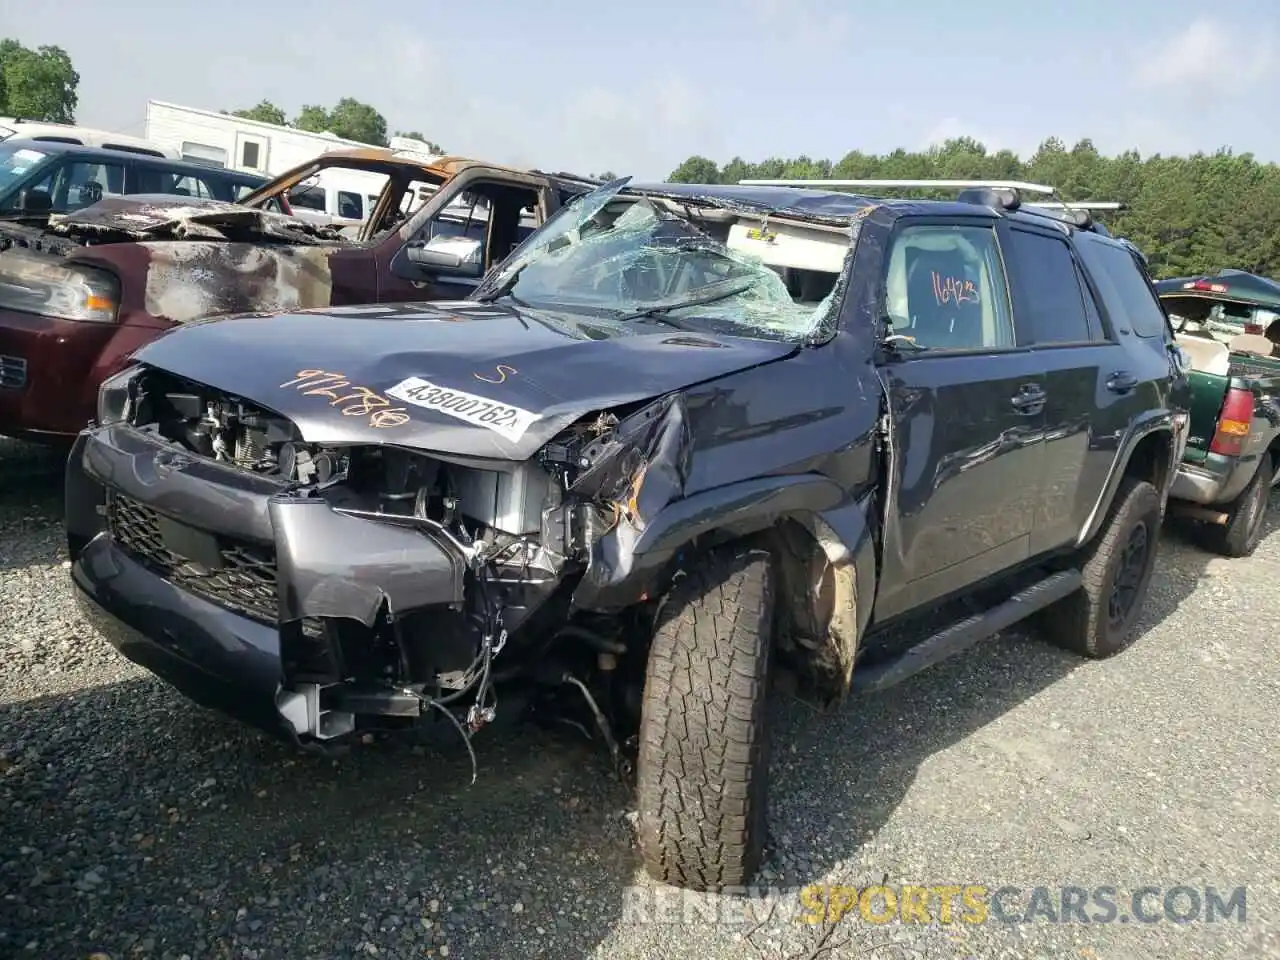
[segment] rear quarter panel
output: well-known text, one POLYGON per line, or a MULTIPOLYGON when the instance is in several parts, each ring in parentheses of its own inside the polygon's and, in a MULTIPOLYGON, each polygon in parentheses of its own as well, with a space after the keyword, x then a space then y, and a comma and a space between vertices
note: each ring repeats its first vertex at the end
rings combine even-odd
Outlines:
MULTIPOLYGON (((1229 386, 1251 390, 1255 397, 1255 414, 1271 419, 1275 419, 1280 389, 1280 361, 1253 355, 1231 354, 1230 375, 1225 376, 1196 371, 1190 373, 1191 399, 1189 433, 1185 460, 1195 462, 1205 460, 1229 386)), ((1280 424, 1273 424, 1272 430, 1280 429, 1280 424)))

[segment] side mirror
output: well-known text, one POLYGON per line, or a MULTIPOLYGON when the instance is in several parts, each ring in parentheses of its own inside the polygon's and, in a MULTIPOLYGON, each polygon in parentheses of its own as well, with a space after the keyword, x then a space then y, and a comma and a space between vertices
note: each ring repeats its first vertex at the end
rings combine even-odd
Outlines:
POLYGON ((431 248, 426 246, 408 247, 407 256, 410 261, 420 266, 448 271, 457 271, 464 267, 464 257, 458 252, 446 249, 431 248))
POLYGON ((481 257, 482 243, 468 237, 434 237, 427 244, 416 244, 406 248, 405 255, 410 263, 427 272, 478 278, 484 271, 481 257))
POLYGON ((51 195, 48 191, 33 188, 23 192, 18 203, 18 209, 24 212, 40 213, 52 211, 51 195))

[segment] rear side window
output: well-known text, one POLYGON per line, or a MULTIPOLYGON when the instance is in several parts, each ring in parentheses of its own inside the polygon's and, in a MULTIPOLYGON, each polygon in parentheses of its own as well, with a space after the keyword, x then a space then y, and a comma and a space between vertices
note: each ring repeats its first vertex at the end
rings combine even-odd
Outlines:
POLYGON ((171 190, 176 195, 211 199, 213 195, 204 182, 196 177, 188 176, 182 176, 175 179, 171 190))
POLYGON ((1009 233, 1009 255, 1016 280, 1014 309, 1020 341, 1025 339, 1038 344, 1087 342, 1092 339, 1084 298, 1074 260, 1066 240, 1014 228, 1009 233))
POLYGON ((1080 234, 1077 239, 1077 248, 1086 268, 1098 289, 1104 306, 1112 321, 1118 327, 1130 326, 1137 335, 1144 337, 1169 336, 1170 332, 1163 310, 1148 283, 1146 277, 1135 256, 1122 246, 1098 238, 1090 234, 1080 234))
POLYGON ((206 183, 199 178, 159 167, 140 165, 135 170, 134 185, 131 192, 146 194, 163 194, 183 197, 208 198, 212 196, 206 183))
POLYGON ((360 194, 340 190, 337 195, 338 203, 338 214, 341 218, 360 220, 364 215, 360 194))
POLYGON ((299 185, 289 192, 289 203, 296 209, 304 209, 324 212, 326 207, 324 192, 322 188, 311 185, 299 185))

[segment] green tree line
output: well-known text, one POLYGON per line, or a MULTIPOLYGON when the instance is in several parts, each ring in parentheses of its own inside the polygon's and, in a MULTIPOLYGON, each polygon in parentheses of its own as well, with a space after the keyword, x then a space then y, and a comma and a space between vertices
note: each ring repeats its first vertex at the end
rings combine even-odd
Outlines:
POLYGON ((958 138, 926 151, 897 150, 881 155, 852 151, 835 163, 803 156, 748 162, 737 156, 721 167, 707 157, 691 156, 669 175, 668 181, 730 183, 743 179, 1004 179, 1043 183, 1056 187, 1064 201, 1119 201, 1129 205, 1123 212, 1097 214, 1112 233, 1129 238, 1146 254, 1156 277, 1181 276, 1232 267, 1271 277, 1280 277, 1280 165, 1258 162, 1251 153, 1236 154, 1229 148, 1186 156, 1140 155, 1136 150, 1104 157, 1087 138, 1069 148, 1058 138, 1046 139, 1028 160, 1008 150, 992 152, 972 138, 958 138))

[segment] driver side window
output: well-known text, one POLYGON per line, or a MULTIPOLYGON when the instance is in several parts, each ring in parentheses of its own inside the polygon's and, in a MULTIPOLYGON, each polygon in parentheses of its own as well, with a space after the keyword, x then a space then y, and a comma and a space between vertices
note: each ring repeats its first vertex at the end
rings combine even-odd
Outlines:
POLYGON ((522 212, 531 207, 537 210, 538 194, 534 189, 507 184, 481 182, 456 195, 428 221, 422 226, 407 248, 407 258, 427 268, 444 269, 452 276, 479 280, 495 263, 507 256, 527 233, 530 226, 522 212))
POLYGON ((1007 284, 995 232, 991 227, 948 225, 909 226, 896 235, 891 249, 886 278, 886 313, 891 327, 890 334, 910 337, 917 346, 934 351, 996 350, 1015 346, 1007 284))
POLYGON ((478 279, 484 272, 484 248, 489 209, 483 198, 464 193, 454 202, 449 204, 424 226, 419 238, 427 250, 448 253, 459 258, 455 274, 478 279))
POLYGON ((32 185, 31 189, 49 192, 54 211, 72 212, 97 202, 107 196, 124 196, 124 167, 120 164, 83 160, 72 160, 57 168, 39 183, 32 185))

